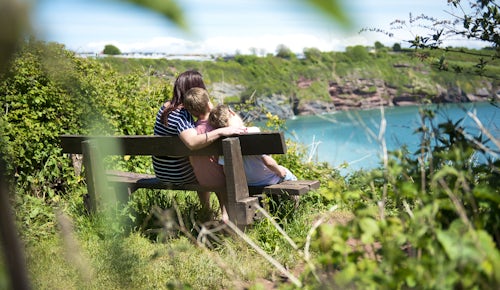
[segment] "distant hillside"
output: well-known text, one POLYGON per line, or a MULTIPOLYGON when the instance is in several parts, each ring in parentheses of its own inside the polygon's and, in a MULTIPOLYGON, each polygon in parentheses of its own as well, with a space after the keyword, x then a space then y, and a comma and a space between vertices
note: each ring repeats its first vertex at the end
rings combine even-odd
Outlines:
POLYGON ((178 73, 188 69, 196 69, 202 73, 213 97, 224 102, 237 103, 249 102, 267 107, 264 111, 270 111, 286 118, 291 114, 307 114, 335 110, 363 109, 381 105, 396 106, 426 102, 457 102, 482 101, 499 98, 500 91, 500 60, 491 58, 483 69, 479 71, 480 56, 472 55, 477 53, 493 55, 494 51, 486 50, 467 50, 468 54, 439 50, 417 51, 407 50, 395 52, 385 47, 375 50, 361 46, 349 47, 345 52, 321 52, 315 49, 310 49, 305 53, 305 57, 300 59, 291 54, 287 59, 274 56, 260 57, 249 55, 238 55, 231 59, 221 59, 206 61, 155 59, 132 59, 108 57, 99 59, 123 73, 139 70, 150 80, 161 79, 173 80, 178 73))

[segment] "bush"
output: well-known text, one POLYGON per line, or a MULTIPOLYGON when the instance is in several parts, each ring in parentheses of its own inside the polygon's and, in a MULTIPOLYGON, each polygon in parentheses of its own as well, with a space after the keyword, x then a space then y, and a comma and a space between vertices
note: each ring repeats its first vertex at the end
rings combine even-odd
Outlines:
POLYGON ((116 46, 112 45, 108 44, 110 45, 105 45, 103 52, 103 54, 110 55, 120 55, 121 53, 121 52, 116 46))
POLYGON ((367 48, 363 46, 357 45, 358 46, 351 47, 347 47, 346 50, 346 55, 354 62, 365 62, 370 59, 370 56, 367 48))
POLYGON ((320 281, 320 285, 355 288, 424 289, 497 289, 500 284, 500 273, 494 270, 500 267, 500 222, 497 212, 500 205, 498 162, 487 157, 497 150, 488 146, 489 141, 479 135, 472 138, 457 123, 445 122, 434 125, 435 111, 423 109, 421 113, 423 126, 417 131, 421 134, 421 150, 415 154, 402 150, 392 152, 387 168, 351 176, 341 199, 352 210, 353 218, 346 224, 322 224, 313 243, 318 252, 317 262, 322 265, 317 274, 324 273, 327 279, 320 281), (486 154, 484 162, 477 162, 478 155, 486 154))
POLYGON ((72 169, 68 158, 61 153, 58 136, 64 134, 151 134, 153 121, 158 107, 170 93, 170 87, 160 83, 153 87, 148 87, 140 81, 141 73, 120 74, 95 60, 79 58, 59 45, 30 40, 26 42, 13 61, 10 71, 3 75, 0 85, 1 105, 3 109, 0 122, 2 130, 1 141, 3 145, 2 152, 9 164, 9 175, 15 178, 16 183, 31 188, 31 195, 43 197, 65 192, 67 182, 72 180, 72 169))

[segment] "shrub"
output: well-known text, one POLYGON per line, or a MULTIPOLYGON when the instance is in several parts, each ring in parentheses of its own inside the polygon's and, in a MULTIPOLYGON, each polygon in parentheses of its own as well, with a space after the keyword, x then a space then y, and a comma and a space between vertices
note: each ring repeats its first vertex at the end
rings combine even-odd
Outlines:
POLYGON ((106 44, 103 50, 103 54, 110 55, 120 55, 121 53, 121 52, 116 46, 109 44, 107 46, 106 44))
POLYGON ((3 75, 0 85, 1 105, 3 109, 1 119, 3 154, 8 161, 10 176, 15 177, 16 183, 31 188, 31 195, 43 197, 52 196, 58 192, 64 192, 67 180, 71 181, 72 171, 68 157, 64 157, 59 146, 58 136, 62 134, 152 134, 152 126, 156 111, 161 103, 170 92, 170 87, 160 83, 153 87, 147 87, 140 82, 140 73, 120 74, 95 60, 79 58, 59 45, 30 40, 26 42, 13 61, 10 71, 3 75))
MULTIPOLYGON (((489 140, 483 138, 481 132, 474 137, 457 123, 445 121, 435 125, 436 111, 423 109, 421 113, 423 126, 419 130, 422 150, 413 154, 402 149, 391 153, 388 167, 352 176, 341 199, 352 211, 354 218, 346 224, 324 224, 319 227, 313 244, 318 253, 317 261, 321 266, 318 274, 324 273, 326 278, 319 282, 323 287, 330 286, 370 289, 386 288, 393 289, 467 289, 477 287, 481 289, 497 289, 500 284, 500 274, 494 270, 500 267, 500 233, 498 211, 500 204, 498 162, 487 156, 498 149, 488 146, 489 140), (477 162, 478 155, 485 155, 484 162, 477 162)), ((311 277, 311 283, 316 283, 311 277)))

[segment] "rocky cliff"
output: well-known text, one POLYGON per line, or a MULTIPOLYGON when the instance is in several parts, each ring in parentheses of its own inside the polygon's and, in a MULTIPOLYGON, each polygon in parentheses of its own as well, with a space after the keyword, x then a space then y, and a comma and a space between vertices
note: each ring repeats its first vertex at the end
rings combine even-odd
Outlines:
MULTIPOLYGON (((500 100, 500 89, 487 83, 473 93, 465 93, 461 88, 452 86, 447 88, 437 85, 433 88, 425 90, 410 86, 400 89, 389 86, 385 81, 376 79, 366 79, 344 80, 340 79, 339 81, 329 81, 328 86, 329 100, 298 100, 292 96, 275 94, 256 98, 255 104, 257 109, 249 114, 256 120, 264 119, 267 112, 285 119, 298 115, 321 114, 341 110, 368 109, 384 106, 403 106, 420 104, 424 102, 441 103, 451 103, 485 101, 493 99, 500 100), (432 91, 430 98, 428 92, 432 91)), ((210 89, 213 95, 220 100, 227 96, 239 96, 245 89, 239 85, 234 85, 215 83, 210 89)), ((301 79, 296 83, 299 90, 308 88, 315 80, 301 79)))

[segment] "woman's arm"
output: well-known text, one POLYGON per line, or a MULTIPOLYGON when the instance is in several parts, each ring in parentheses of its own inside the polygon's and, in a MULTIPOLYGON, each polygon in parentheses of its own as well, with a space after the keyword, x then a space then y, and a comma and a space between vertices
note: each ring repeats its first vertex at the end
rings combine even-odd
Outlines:
POLYGON ((247 129, 244 127, 222 127, 224 128, 219 128, 204 134, 199 134, 198 136, 197 130, 193 128, 182 131, 179 135, 180 138, 187 147, 191 150, 195 150, 203 148, 207 146, 219 138, 223 136, 227 136, 245 134, 247 129))
POLYGON ((284 178, 286 175, 286 171, 281 167, 278 164, 271 156, 267 155, 262 155, 261 158, 265 165, 272 171, 281 178, 284 178))

